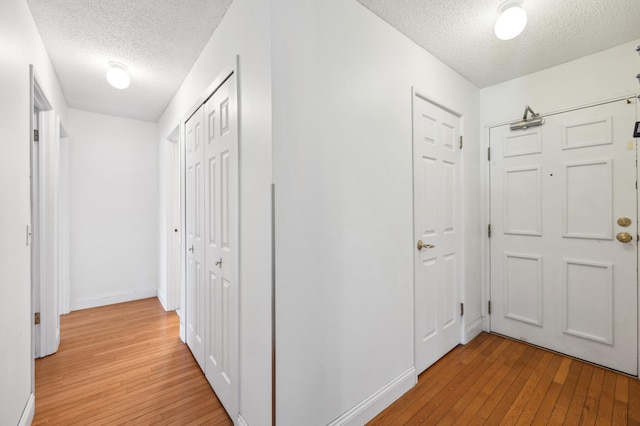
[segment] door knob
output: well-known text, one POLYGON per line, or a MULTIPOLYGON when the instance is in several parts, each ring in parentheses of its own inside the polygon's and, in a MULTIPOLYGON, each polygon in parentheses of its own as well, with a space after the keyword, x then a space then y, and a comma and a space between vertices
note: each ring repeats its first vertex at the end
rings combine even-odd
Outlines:
POLYGON ((618 233, 616 237, 618 241, 625 243, 631 242, 633 238, 629 233, 625 232, 620 232, 622 233, 618 233))
POLYGON ((195 246, 191 245, 188 250, 193 253, 194 251, 194 247, 195 246))
POLYGON ((420 240, 418 240, 417 247, 418 250, 422 250, 423 248, 427 248, 427 249, 431 248, 435 248, 435 245, 430 244, 426 244, 424 243, 420 240))
POLYGON ((222 265, 222 258, 220 258, 219 261, 215 262, 215 265, 221 267, 222 265))

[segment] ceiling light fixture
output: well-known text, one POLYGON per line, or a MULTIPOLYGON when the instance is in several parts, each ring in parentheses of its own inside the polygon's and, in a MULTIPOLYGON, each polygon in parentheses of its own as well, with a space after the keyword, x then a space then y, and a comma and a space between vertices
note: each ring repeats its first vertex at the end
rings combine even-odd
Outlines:
POLYGON ((495 26, 495 33, 498 38, 502 40, 510 40, 518 36, 524 29, 527 23, 527 14, 521 7, 521 2, 509 0, 504 2, 499 6, 498 11, 500 15, 497 20, 495 26))
POLYGON ((107 72, 106 77, 109 83, 114 87, 118 89, 124 89, 130 86, 130 78, 127 72, 127 67, 121 63, 115 62, 109 62, 110 68, 107 72))

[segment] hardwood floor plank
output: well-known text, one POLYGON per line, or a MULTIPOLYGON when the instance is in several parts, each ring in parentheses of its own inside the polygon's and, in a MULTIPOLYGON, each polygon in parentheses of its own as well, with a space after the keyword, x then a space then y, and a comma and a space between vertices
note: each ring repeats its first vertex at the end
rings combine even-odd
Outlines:
POLYGON ((578 424, 581 416, 583 407, 588 391, 588 387, 592 377, 594 368, 593 365, 585 364, 582 369, 581 373, 569 406, 565 420, 568 424, 578 424))
POLYGON ((557 401, 549 419, 549 424, 563 424, 567 413, 581 373, 582 373, 582 369, 585 364, 576 360, 572 365, 570 369, 557 401))
POLYGON ((600 395, 597 417, 596 418, 596 425, 602 425, 602 426, 611 424, 612 420, 613 405, 614 401, 614 396, 616 377, 616 373, 609 371, 605 371, 602 387, 602 391, 600 395))
POLYGON ((597 417, 597 414, 604 376, 605 369, 597 368, 594 370, 584 403, 580 419, 580 423, 586 425, 594 425, 597 417))
POLYGON ((165 313, 156 298, 74 312, 61 318, 61 345, 56 354, 36 361, 36 412, 33 425, 53 424, 58 425, 109 425, 124 424, 141 425, 192 424, 227 425, 233 424, 186 346, 178 339, 179 319, 174 312, 165 313))
POLYGON ((629 390, 628 399, 628 421, 629 425, 640 425, 640 381, 631 379, 628 386, 629 390))
POLYGON ((629 383, 632 379, 617 374, 616 381, 616 385, 614 393, 613 422, 616 425, 626 425, 628 420, 628 397, 629 383))

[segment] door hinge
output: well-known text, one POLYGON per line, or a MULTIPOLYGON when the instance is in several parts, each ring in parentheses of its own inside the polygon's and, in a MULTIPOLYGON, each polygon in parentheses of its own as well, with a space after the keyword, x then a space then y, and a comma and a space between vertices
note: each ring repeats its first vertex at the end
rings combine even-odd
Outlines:
POLYGON ((487 152, 487 161, 490 161, 491 159, 491 151, 490 147, 488 147, 487 152))
POLYGON ((464 148, 463 147, 463 137, 461 134, 460 139, 460 149, 464 148))
POLYGON ((490 316, 492 312, 491 307, 491 301, 488 301, 488 313, 490 316))
POLYGON ((34 130, 34 142, 39 142, 39 130, 35 129, 34 130))
POLYGON ((464 303, 460 303, 460 316, 463 316, 464 314, 464 303))
POLYGON ((34 315, 34 323, 35 325, 39 325, 40 323, 40 312, 35 312, 34 315))
POLYGON ((491 238, 492 231, 491 224, 488 224, 488 229, 487 227, 488 233, 488 237, 491 238))

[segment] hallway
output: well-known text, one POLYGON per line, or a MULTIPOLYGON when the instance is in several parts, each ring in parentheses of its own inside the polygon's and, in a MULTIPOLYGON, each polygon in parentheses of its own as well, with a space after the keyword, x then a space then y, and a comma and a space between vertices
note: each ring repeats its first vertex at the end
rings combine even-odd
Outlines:
POLYGON ((222 407, 188 349, 178 338, 179 319, 175 312, 165 312, 156 298, 141 300, 74 312, 61 317, 61 344, 58 353, 36 361, 36 413, 33 425, 50 424, 59 425, 88 424, 185 425, 189 424, 232 425, 231 421, 222 407))

